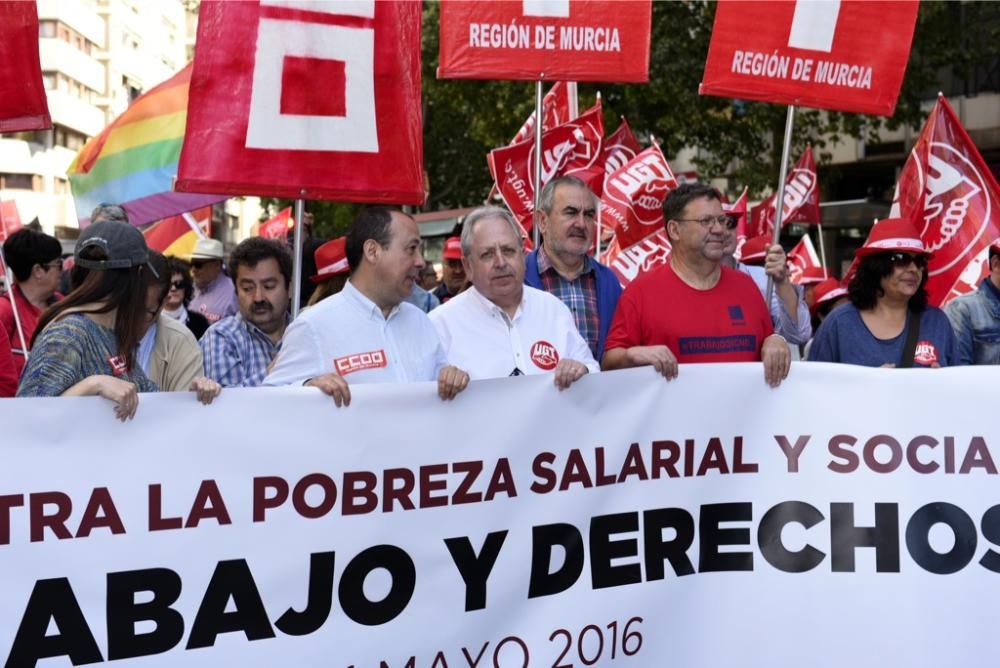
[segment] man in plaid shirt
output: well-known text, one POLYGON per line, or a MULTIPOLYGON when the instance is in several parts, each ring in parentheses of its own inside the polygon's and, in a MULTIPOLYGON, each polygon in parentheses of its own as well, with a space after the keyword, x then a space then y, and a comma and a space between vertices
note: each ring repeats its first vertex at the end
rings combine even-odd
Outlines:
POLYGON ((240 313, 222 319, 210 326, 199 342, 203 353, 205 375, 225 387, 254 387, 260 385, 266 375, 268 366, 277 353, 288 322, 289 289, 293 268, 293 261, 287 249, 276 241, 259 237, 253 237, 240 243, 232 252, 230 266, 234 276, 240 313))
POLYGON ((542 190, 535 220, 543 236, 542 246, 526 258, 525 283, 555 295, 570 309, 579 332, 590 348, 595 359, 601 359, 608 331, 622 289, 617 278, 611 270, 594 259, 590 255, 596 232, 596 221, 599 210, 599 200, 581 179, 574 176, 563 176, 551 180, 542 190))

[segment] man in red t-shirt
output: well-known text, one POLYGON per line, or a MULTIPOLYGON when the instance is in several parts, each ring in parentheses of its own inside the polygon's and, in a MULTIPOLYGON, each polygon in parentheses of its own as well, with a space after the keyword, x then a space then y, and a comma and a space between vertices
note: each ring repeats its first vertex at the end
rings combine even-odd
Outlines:
POLYGON ((684 184, 670 193, 663 203, 665 227, 672 246, 669 263, 636 279, 623 291, 610 330, 601 367, 606 370, 651 365, 669 380, 677 375, 678 363, 699 362, 764 362, 765 378, 769 385, 776 386, 786 377, 790 366, 790 356, 786 342, 777 334, 759 291, 750 276, 722 265, 725 243, 735 221, 722 210, 720 192, 706 184, 684 184))
POLYGON ((42 311, 61 297, 56 291, 60 283, 62 267, 61 244, 56 238, 29 228, 22 228, 8 237, 4 244, 4 256, 14 276, 14 284, 10 290, 17 305, 17 319, 8 294, 0 298, 0 325, 5 329, 12 348, 16 373, 20 374, 27 357, 25 350, 30 350, 31 342, 37 322, 42 311))

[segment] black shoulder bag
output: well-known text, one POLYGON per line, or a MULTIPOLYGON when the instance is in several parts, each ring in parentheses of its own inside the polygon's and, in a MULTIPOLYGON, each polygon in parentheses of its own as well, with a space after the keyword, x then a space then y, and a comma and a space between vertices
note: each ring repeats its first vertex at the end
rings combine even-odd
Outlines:
POLYGON ((914 363, 915 351, 919 335, 920 323, 920 313, 908 312, 907 332, 907 336, 902 354, 902 357, 898 368, 912 368, 914 363))

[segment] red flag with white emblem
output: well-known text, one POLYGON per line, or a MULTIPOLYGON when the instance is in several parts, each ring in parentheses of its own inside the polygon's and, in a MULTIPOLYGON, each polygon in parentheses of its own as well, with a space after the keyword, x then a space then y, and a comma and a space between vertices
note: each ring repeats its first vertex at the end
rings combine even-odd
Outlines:
POLYGON ((920 229, 925 248, 933 254, 929 262, 927 286, 930 304, 940 306, 952 298, 975 289, 988 271, 988 247, 1000 237, 1000 187, 981 155, 945 98, 940 96, 930 114, 900 174, 890 216, 908 218, 920 229))
POLYGON ((259 229, 259 236, 266 238, 275 239, 282 241, 287 240, 289 229, 293 226, 292 213, 291 207, 287 207, 265 222, 260 224, 259 229))
POLYGON ((863 2, 835 0, 766 0, 742 1, 724 0, 718 3, 700 93, 783 104, 892 116, 894 111, 909 56, 918 10, 917 0, 867 0, 863 2))
MULTIPOLYGON (((601 107, 599 103, 574 120, 543 133, 542 142, 542 186, 556 176, 573 175, 580 177, 595 193, 600 193, 604 172, 602 159, 603 125, 601 107)), ((513 145, 495 149, 486 157, 497 188, 508 207, 527 233, 531 228, 534 209, 535 179, 535 163, 534 138, 513 145)))
MULTIPOLYGON (((803 222, 819 224, 821 220, 817 172, 810 145, 805 151, 786 178, 782 225, 792 222, 803 222)), ((777 192, 769 198, 751 210, 749 236, 753 237, 773 233, 776 212, 775 203, 777 192)))
POLYGON ((41 71, 39 55, 39 29, 36 2, 0 2, 0 95, 0 133, 45 129, 52 126, 41 71))
MULTIPOLYGON (((543 98, 542 131, 548 131, 570 120, 570 104, 567 83, 561 81, 555 83, 543 98)), ((535 115, 533 111, 510 143, 512 145, 533 138, 535 125, 535 115)))
POLYGON ((642 149, 638 141, 624 116, 622 116, 620 125, 615 132, 604 139, 603 154, 606 174, 610 175, 635 157, 642 149))
POLYGON ((615 227, 615 237, 602 259, 616 274, 624 286, 641 274, 666 262, 670 251, 670 244, 664 228, 662 206, 667 194, 679 184, 658 146, 654 144, 607 177, 602 202, 602 220, 615 227))
POLYGON ((16 203, 13 199, 8 201, 0 201, 0 242, 4 241, 8 236, 21 229, 23 226, 16 203))
POLYGON ((787 257, 789 272, 789 278, 793 284, 800 285, 804 272, 808 269, 821 269, 822 267, 818 256, 809 236, 804 234, 803 236, 793 249, 789 252, 787 257))
POLYGON ((201 1, 197 45, 189 96, 187 125, 176 187, 180 191, 390 203, 421 203, 424 198, 421 97, 421 4, 416 2, 310 2, 306 0, 262 0, 255 2, 201 1))
POLYGON ((737 226, 735 230, 737 241, 736 249, 733 256, 739 260, 742 246, 748 238, 748 212, 747 208, 748 198, 748 189, 746 186, 735 202, 730 203, 723 201, 722 206, 724 211, 737 217, 737 226))

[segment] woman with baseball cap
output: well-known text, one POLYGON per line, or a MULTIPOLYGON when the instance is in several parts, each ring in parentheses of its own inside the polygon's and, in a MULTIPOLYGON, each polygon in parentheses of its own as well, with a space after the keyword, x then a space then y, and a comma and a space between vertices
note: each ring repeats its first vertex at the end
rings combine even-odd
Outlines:
POLYGON ((948 319, 940 309, 927 305, 927 263, 929 256, 915 226, 905 219, 886 219, 875 224, 863 247, 857 251, 857 268, 848 283, 847 295, 850 302, 830 312, 819 329, 809 354, 810 361, 840 362, 876 367, 941 367, 957 364, 957 344, 948 319))

